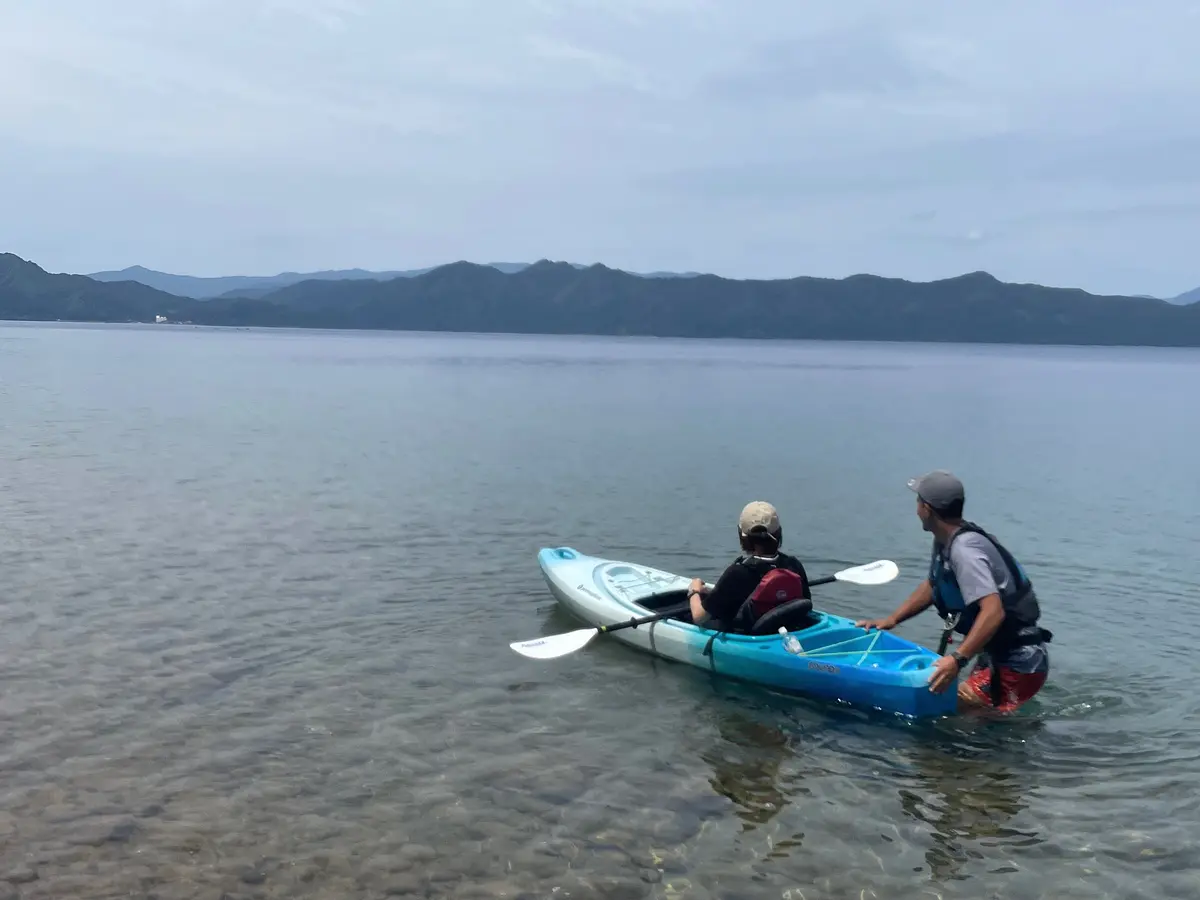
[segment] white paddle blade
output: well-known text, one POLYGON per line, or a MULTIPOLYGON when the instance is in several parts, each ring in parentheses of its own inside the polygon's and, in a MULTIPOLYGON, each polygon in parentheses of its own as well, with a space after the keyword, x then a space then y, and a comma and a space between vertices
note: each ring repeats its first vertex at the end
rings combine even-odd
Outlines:
POLYGON ((570 654, 586 646, 600 632, 595 627, 561 634, 548 636, 536 639, 511 643, 510 648, 520 654, 529 658, 543 660, 556 658, 570 654))
POLYGON ((876 561, 837 572, 834 576, 836 580, 861 585, 871 586, 885 584, 895 579, 900 572, 896 563, 890 560, 878 560, 876 561))

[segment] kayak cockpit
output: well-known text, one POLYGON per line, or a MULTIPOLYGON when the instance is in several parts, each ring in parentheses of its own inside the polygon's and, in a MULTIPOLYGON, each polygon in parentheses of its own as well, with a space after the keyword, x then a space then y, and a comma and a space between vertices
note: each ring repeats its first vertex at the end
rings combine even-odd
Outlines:
MULTIPOLYGON (((777 608, 757 622, 752 632, 731 632, 748 636, 777 636, 780 626, 790 632, 800 632, 820 624, 825 619, 824 614, 813 610, 811 602, 797 600, 777 608)), ((675 610, 668 620, 693 624, 688 601, 688 589, 681 589, 660 592, 638 600, 636 605, 643 608, 651 614, 675 610)), ((702 626, 695 626, 704 631, 716 631, 702 626)))
POLYGON ((682 589, 659 592, 637 600, 636 605, 645 609, 650 613, 656 613, 668 610, 672 607, 681 607, 684 611, 680 616, 674 615, 670 618, 691 622, 691 618, 688 609, 688 589, 682 589))

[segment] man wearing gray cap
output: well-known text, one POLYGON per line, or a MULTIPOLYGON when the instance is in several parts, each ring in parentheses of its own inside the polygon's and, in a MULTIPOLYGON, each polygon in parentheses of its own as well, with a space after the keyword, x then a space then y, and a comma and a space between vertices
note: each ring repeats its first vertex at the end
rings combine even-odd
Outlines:
POLYGON ((1040 608, 1034 589, 1022 567, 994 537, 962 517, 966 494, 962 482, 950 472, 936 470, 907 483, 917 496, 917 514, 925 531, 934 537, 929 576, 895 612, 887 619, 859 621, 858 626, 887 630, 933 606, 946 623, 929 689, 940 694, 976 654, 981 654, 975 670, 958 688, 960 707, 988 707, 1001 712, 1012 712, 1039 692, 1048 675, 1049 661, 1047 646, 1052 634, 1039 626, 1040 608), (953 631, 964 636, 958 651, 945 655, 953 631))

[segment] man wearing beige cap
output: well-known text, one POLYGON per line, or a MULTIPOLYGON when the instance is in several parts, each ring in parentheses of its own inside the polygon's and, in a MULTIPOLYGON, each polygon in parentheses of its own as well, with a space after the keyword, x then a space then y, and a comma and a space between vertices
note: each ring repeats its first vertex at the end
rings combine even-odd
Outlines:
POLYGON ((1011 713, 1039 692, 1048 675, 1049 659, 1046 644, 1053 635, 1039 626, 1040 608, 1033 586, 1022 567, 994 537, 962 517, 966 494, 962 482, 951 473, 938 469, 907 483, 917 496, 917 514, 924 530, 934 536, 929 576, 895 612, 885 619, 859 621, 858 626, 887 630, 933 606, 946 623, 929 689, 943 692, 975 654, 982 654, 974 671, 958 688, 960 705, 1011 713), (946 655, 952 632, 964 636, 959 649, 946 655))
POLYGON ((777 511, 770 503, 755 501, 745 505, 739 518, 738 533, 742 553, 721 575, 710 591, 701 578, 693 579, 688 593, 693 623, 723 631, 746 630, 768 609, 796 599, 811 599, 806 571, 797 558, 781 552, 782 530, 777 511), (766 592, 760 591, 760 585, 767 586, 771 589, 766 592))

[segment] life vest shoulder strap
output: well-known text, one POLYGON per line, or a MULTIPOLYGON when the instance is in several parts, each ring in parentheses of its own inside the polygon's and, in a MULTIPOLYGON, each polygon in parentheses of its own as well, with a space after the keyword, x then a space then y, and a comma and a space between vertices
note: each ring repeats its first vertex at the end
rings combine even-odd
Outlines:
POLYGON ((1019 597, 1032 589, 1032 582, 1024 574, 1016 560, 1003 544, 991 534, 973 522, 964 521, 951 537, 945 548, 945 556, 949 557, 950 549, 957 538, 965 533, 974 533, 982 536, 994 547, 1009 571, 1011 578, 1016 589, 1015 594, 1019 597))

